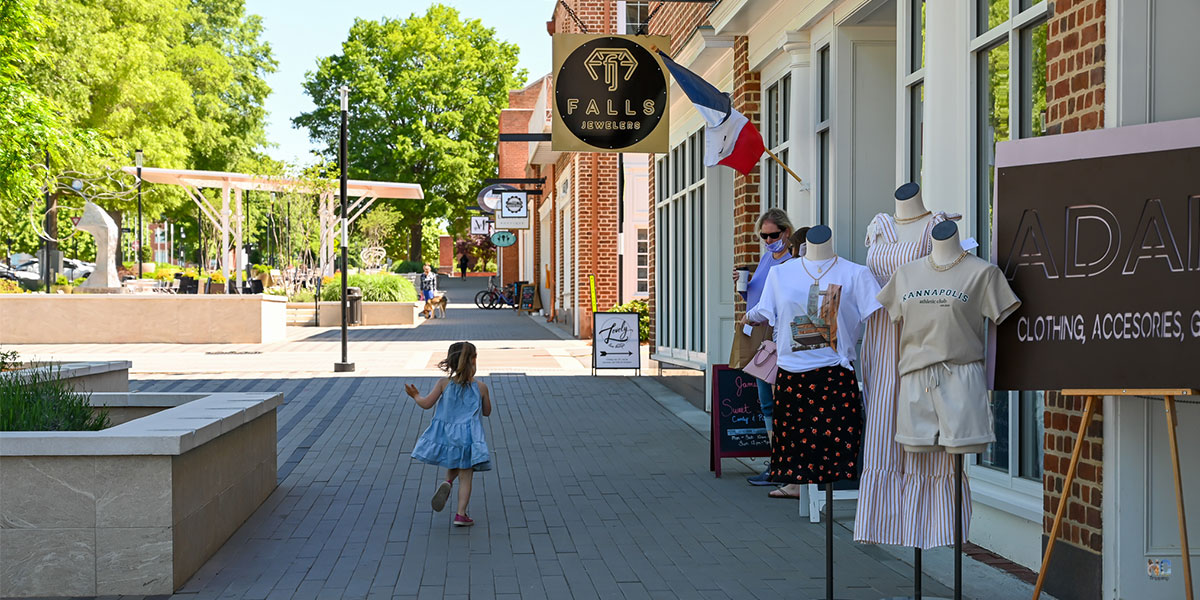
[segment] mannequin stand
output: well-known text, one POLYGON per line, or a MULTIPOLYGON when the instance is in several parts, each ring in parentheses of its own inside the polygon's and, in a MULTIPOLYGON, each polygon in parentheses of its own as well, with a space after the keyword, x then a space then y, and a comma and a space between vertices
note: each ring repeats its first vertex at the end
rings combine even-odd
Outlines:
POLYGON ((954 600, 962 600, 962 578, 963 512, 963 454, 954 454, 956 484, 955 489, 955 572, 954 600))
POLYGON ((834 572, 833 549, 834 523, 833 515, 834 497, 833 483, 825 483, 825 510, 826 538, 825 543, 826 565, 826 593, 823 597, 824 600, 835 600, 834 593, 834 572))

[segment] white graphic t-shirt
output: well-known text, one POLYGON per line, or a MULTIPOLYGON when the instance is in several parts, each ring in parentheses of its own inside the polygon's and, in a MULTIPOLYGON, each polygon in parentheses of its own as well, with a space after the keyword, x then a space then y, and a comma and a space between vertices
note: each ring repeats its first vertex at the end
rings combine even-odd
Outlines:
POLYGON ((1020 303, 1000 270, 983 259, 967 254, 960 263, 944 271, 935 270, 927 257, 901 265, 891 279, 878 295, 878 300, 887 310, 893 321, 901 321, 899 373, 903 375, 942 362, 965 364, 983 360, 985 356, 985 339, 988 319, 998 324, 1019 307, 1020 303))
POLYGON ((769 322, 774 329, 778 367, 789 372, 803 372, 836 365, 852 369, 856 345, 863 333, 863 323, 872 313, 881 308, 876 296, 880 288, 874 277, 866 267, 838 257, 836 261, 810 261, 804 257, 771 268, 758 304, 746 314, 749 321, 769 322), (814 276, 820 280, 816 286, 814 276))

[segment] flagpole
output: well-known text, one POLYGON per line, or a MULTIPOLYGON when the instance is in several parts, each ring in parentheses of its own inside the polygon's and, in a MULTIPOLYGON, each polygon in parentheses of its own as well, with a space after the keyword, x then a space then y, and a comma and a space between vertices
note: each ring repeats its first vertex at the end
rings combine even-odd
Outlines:
POLYGON ((764 151, 774 160, 780 165, 799 183, 803 184, 802 180, 791 168, 768 149, 764 148, 764 151))

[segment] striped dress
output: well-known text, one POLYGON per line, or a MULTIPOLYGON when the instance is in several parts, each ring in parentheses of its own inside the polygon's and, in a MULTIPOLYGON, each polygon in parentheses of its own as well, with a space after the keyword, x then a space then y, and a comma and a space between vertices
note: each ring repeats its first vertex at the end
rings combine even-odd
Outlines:
MULTIPOLYGON (((944 452, 907 453, 895 441, 895 409, 899 380, 897 364, 900 326, 891 322, 885 309, 869 316, 863 340, 862 363, 865 379, 866 424, 861 457, 862 469, 854 533, 854 541, 896 545, 926 549, 954 544, 954 473, 952 456, 944 452)), ((882 287, 886 284, 900 265, 927 256, 931 250, 929 232, 933 226, 948 219, 956 220, 961 217, 938 211, 933 214, 919 242, 900 242, 895 221, 891 215, 881 213, 874 218, 867 230, 867 265, 882 287)), ((964 478, 964 530, 970 522, 970 494, 964 478)))

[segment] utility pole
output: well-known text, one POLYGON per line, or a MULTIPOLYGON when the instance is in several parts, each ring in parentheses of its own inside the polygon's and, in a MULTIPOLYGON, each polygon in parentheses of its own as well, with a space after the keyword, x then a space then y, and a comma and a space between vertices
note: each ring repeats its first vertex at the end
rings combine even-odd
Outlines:
POLYGON ((57 235, 53 234, 56 217, 50 187, 50 155, 48 150, 45 150, 45 162, 48 180, 46 186, 45 200, 46 208, 46 215, 44 223, 45 235, 45 244, 44 261, 42 265, 42 271, 46 293, 50 293, 53 281, 51 272, 52 240, 57 235))
POLYGON ((138 266, 138 279, 143 279, 143 268, 141 259, 143 244, 143 228, 142 179, 143 151, 140 148, 135 151, 135 162, 137 174, 137 197, 138 201, 137 242, 137 248, 135 251, 135 261, 138 266))
POLYGON ((341 244, 340 250, 341 264, 341 361, 334 365, 335 372, 351 372, 355 370, 355 365, 348 360, 348 316, 349 301, 347 296, 348 274, 348 183, 347 148, 348 110, 348 87, 342 85, 340 89, 341 99, 341 115, 339 149, 340 185, 342 219, 341 244))

